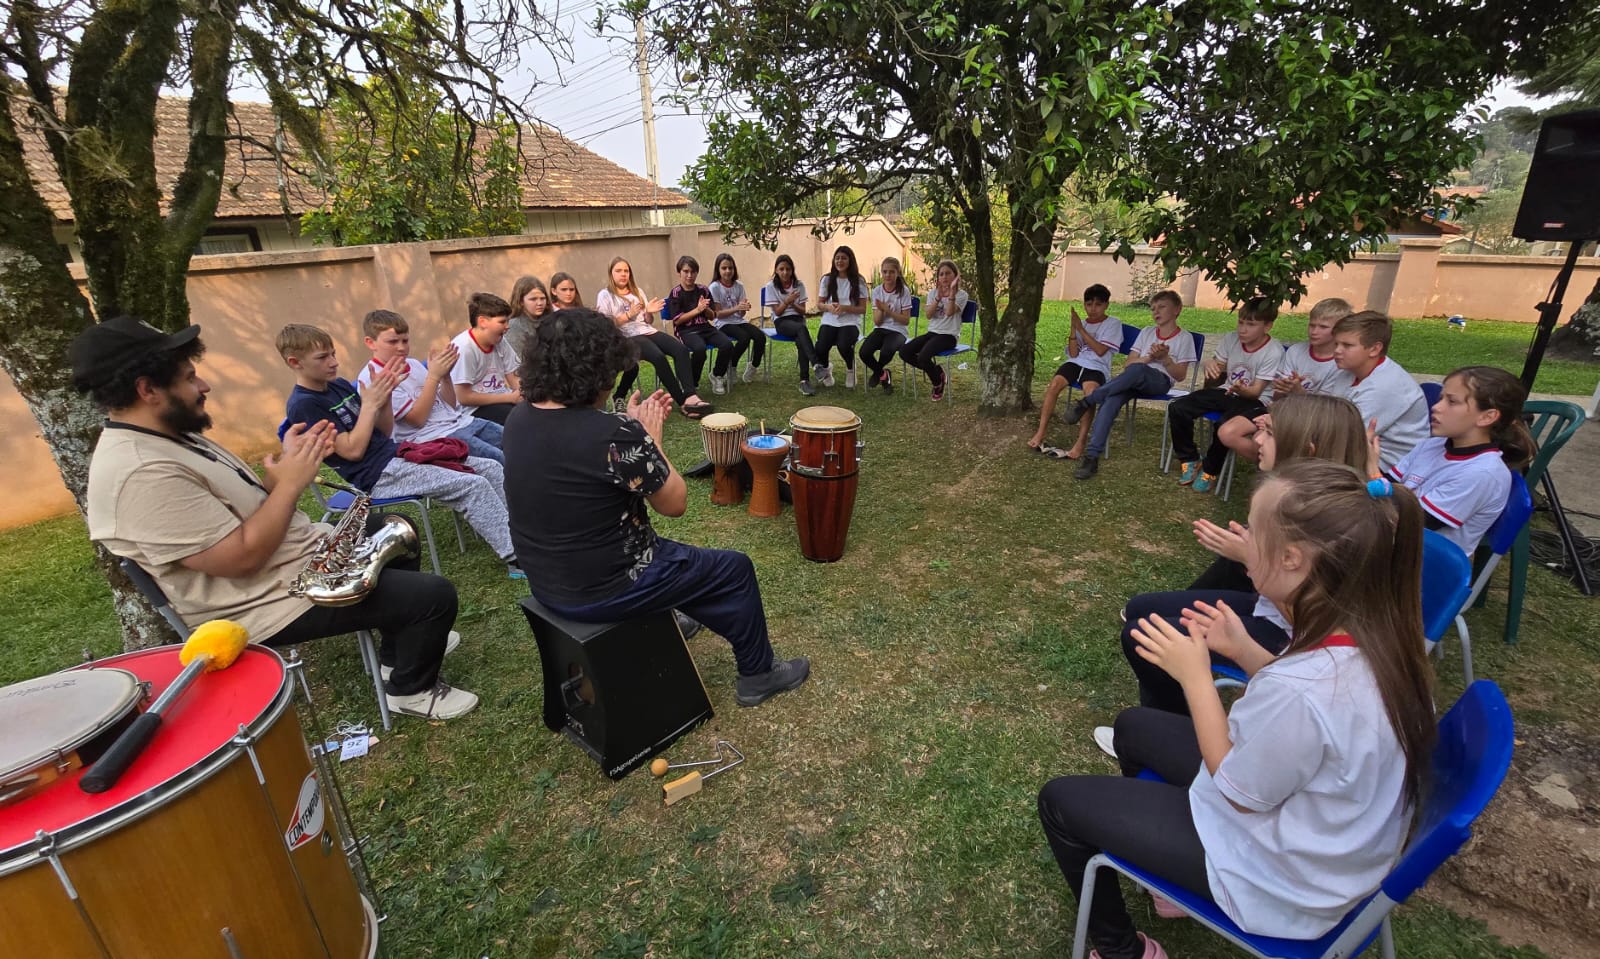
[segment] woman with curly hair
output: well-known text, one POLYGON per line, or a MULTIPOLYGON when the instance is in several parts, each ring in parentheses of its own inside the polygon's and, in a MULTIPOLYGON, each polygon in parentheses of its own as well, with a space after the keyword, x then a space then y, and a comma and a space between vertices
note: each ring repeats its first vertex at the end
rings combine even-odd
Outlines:
POLYGON ((737 702, 750 707, 805 682, 810 672, 808 659, 779 660, 772 649, 753 563, 744 553, 695 547, 657 536, 648 511, 674 517, 685 513, 686 483, 665 455, 661 434, 673 403, 661 390, 644 399, 635 391, 626 400, 626 412, 611 412, 606 408, 616 376, 637 364, 637 338, 626 335, 610 317, 586 308, 547 314, 535 331, 519 372, 524 401, 507 418, 504 443, 507 500, 512 540, 535 597, 556 614, 580 622, 620 622, 647 613, 678 609, 725 638, 732 645, 738 667, 737 702))

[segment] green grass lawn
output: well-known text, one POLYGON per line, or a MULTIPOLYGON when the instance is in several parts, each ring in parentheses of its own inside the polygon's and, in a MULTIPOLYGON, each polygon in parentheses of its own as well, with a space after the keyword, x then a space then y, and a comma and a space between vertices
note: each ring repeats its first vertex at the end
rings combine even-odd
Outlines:
MULTIPOLYGON (((1032 421, 976 417, 974 370, 957 371, 950 402, 829 390, 810 401, 795 392, 792 348, 778 344, 775 383, 740 386, 718 406, 780 425, 800 406, 832 402, 861 412, 867 446, 848 551, 836 565, 803 561, 790 512, 770 521, 710 505, 708 481, 692 481, 688 515, 658 524, 662 532, 699 544, 745 550, 755 559, 778 651, 813 658, 813 680, 753 711, 735 706, 733 657, 721 639, 703 633, 690 643, 718 715, 670 751, 673 762, 710 757, 717 737, 735 742, 749 760, 676 807, 663 807, 659 783, 641 771, 613 784, 577 749, 542 727, 540 667, 512 585, 481 542, 458 555, 443 511, 433 519, 448 573, 461 590, 463 647, 447 664, 447 677, 483 696, 476 714, 441 725, 401 717, 372 755, 342 766, 346 790, 388 913, 384 936, 389 957, 974 957, 1064 957, 1076 913, 1035 820, 1035 793, 1054 774, 1115 772, 1088 737, 1135 696, 1116 641, 1118 607, 1131 592, 1183 587, 1208 561, 1186 530, 1193 516, 1242 517, 1248 470, 1231 504, 1181 490, 1154 468, 1160 409, 1141 410, 1135 446, 1117 445, 1095 482, 1073 482, 1069 465, 1025 452, 1032 421)), ((118 648, 107 591, 93 568, 81 521, 74 516, 0 534, 0 607, 8 610, 7 641, 0 645, 0 682, 11 682, 118 648)), ((1556 577, 1534 570, 1519 646, 1497 643, 1504 586, 1473 616, 1478 673, 1501 681, 1524 725, 1592 720, 1600 678, 1591 604, 1556 577)), ((1445 958, 1539 955, 1500 944, 1479 922, 1423 900, 1400 909, 1396 931, 1403 955, 1445 958)), ((378 717, 353 641, 327 640, 306 647, 324 716, 375 723, 378 717)), ((1411 368, 1444 371, 1469 359, 1445 351, 1507 343, 1476 322, 1469 334, 1408 335, 1395 350, 1411 368)), ((1221 959, 1236 953, 1192 924, 1154 921, 1144 898, 1134 898, 1136 919, 1185 959, 1221 959)), ((681 465, 701 458, 698 428, 674 418, 667 447, 681 465)), ((1439 669, 1445 701, 1460 692, 1459 664, 1454 655, 1439 669)), ((1066 307, 1052 303, 1041 342, 1059 345, 1066 307)), ((1196 329, 1222 330, 1225 316, 1185 311, 1196 329)))

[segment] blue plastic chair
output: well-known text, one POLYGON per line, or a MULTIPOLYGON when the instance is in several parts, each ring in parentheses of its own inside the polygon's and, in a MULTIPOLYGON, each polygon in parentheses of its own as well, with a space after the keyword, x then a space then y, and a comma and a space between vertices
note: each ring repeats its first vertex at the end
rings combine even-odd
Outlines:
MULTIPOLYGON (((760 293, 760 312, 758 318, 758 326, 763 330, 769 341, 795 344, 795 338, 779 334, 775 327, 776 317, 772 317, 772 326, 768 326, 768 316, 767 309, 769 305, 768 296, 768 286, 763 286, 760 293)), ((773 358, 769 356, 764 363, 765 369, 765 381, 770 384, 772 377, 773 358)))
POLYGON ((1427 404, 1430 409, 1437 404, 1442 393, 1442 383, 1428 382, 1422 382, 1420 387, 1426 399, 1427 404))
POLYGON ((1469 631, 1464 618, 1465 611, 1477 602, 1502 558, 1510 552, 1524 529, 1528 526, 1534 509, 1531 493, 1522 474, 1511 471, 1511 488, 1501 514, 1486 532, 1481 545, 1490 549, 1489 559, 1472 583, 1469 594, 1458 611, 1454 624, 1461 643, 1465 682, 1469 684, 1474 680, 1469 631))
MULTIPOLYGON (((969 300, 963 310, 961 323, 966 335, 966 342, 958 342, 956 346, 936 354, 937 358, 945 358, 975 351, 978 305, 975 300, 969 300)), ((916 384, 921 380, 921 370, 910 370, 903 365, 903 375, 911 384, 913 396, 917 395, 916 384)), ((914 307, 910 318, 912 322, 911 329, 913 338, 918 335, 915 320, 920 317, 920 299, 914 297, 914 307)), ((945 381, 947 394, 951 391, 953 384, 950 371, 946 371, 945 381)))
MULTIPOLYGON (((1456 623, 1472 591, 1472 562, 1459 547, 1441 534, 1431 530, 1424 530, 1421 578, 1423 629, 1428 651, 1432 652, 1450 627, 1456 623)), ((1245 686, 1248 678, 1242 669, 1230 663, 1213 665, 1217 689, 1245 686)), ((1466 641, 1463 633, 1464 651, 1466 641)))
POLYGON ((1500 689, 1488 680, 1473 682, 1440 722, 1438 740, 1432 756, 1432 778, 1404 853, 1377 890, 1352 908, 1345 918, 1324 936, 1314 940, 1293 940, 1247 934, 1238 928, 1215 903, 1108 854, 1095 855, 1086 867, 1076 926, 1073 959, 1083 959, 1086 953, 1089 910, 1100 868, 1111 868, 1184 910, 1191 917, 1251 955, 1268 959, 1346 959, 1362 952, 1375 938, 1380 940, 1384 959, 1395 957, 1389 913, 1408 898, 1471 838, 1472 826, 1504 781, 1512 757, 1514 726, 1511 711, 1500 689))

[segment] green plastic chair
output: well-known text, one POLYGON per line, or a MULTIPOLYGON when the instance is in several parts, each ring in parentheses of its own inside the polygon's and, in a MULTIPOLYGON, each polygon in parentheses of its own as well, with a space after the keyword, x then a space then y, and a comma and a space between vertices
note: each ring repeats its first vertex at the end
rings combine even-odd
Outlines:
MULTIPOLYGON (((1524 411, 1530 418, 1529 429, 1537 445, 1537 451, 1525 473, 1527 486, 1531 490, 1536 489, 1544 476, 1551 460, 1582 426, 1587 414, 1581 407, 1568 402, 1529 400, 1524 405, 1524 411)), ((1510 580, 1507 605, 1507 617, 1503 635, 1505 644, 1515 644, 1518 640, 1520 615, 1525 597, 1530 547, 1530 525, 1524 526, 1510 553, 1510 580)))

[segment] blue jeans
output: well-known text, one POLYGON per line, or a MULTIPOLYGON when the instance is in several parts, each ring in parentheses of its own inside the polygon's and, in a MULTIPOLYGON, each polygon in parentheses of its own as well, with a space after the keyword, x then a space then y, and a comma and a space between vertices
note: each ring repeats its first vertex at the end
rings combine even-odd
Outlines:
POLYGON ((1150 364, 1141 362, 1129 364, 1123 371, 1083 399, 1085 403, 1099 408, 1096 412, 1090 437, 1086 449, 1086 456, 1096 458, 1103 456, 1118 414, 1129 399, 1139 397, 1154 398, 1167 395, 1173 383, 1166 373, 1150 364))
POLYGON ((466 443, 469 449, 469 455, 494 460, 503 464, 505 459, 502 450, 503 426, 491 420, 475 418, 470 424, 448 435, 452 438, 459 439, 466 443))
POLYGON ((531 592, 548 608, 559 615, 578 622, 597 623, 620 622, 645 613, 679 609, 731 643, 741 677, 759 675, 773 668, 774 658, 753 562, 742 552, 697 547, 657 537, 652 561, 631 585, 616 595, 578 606, 559 604, 538 595, 537 582, 530 582, 531 592))

